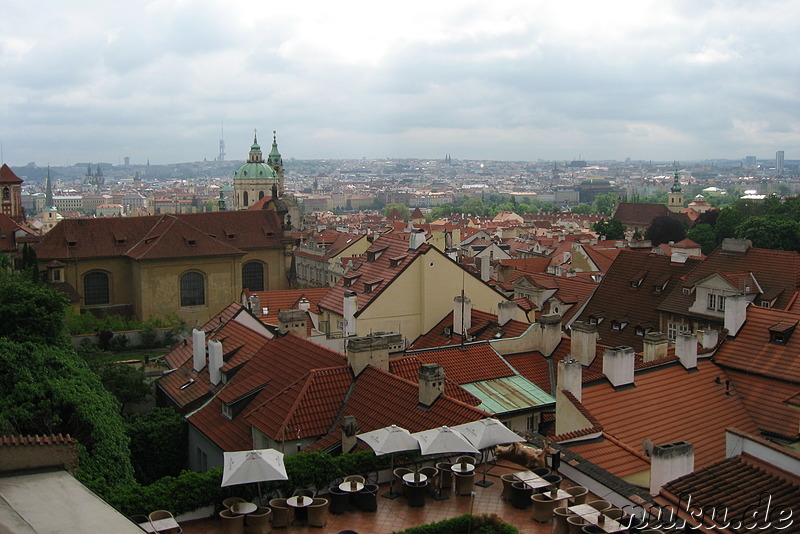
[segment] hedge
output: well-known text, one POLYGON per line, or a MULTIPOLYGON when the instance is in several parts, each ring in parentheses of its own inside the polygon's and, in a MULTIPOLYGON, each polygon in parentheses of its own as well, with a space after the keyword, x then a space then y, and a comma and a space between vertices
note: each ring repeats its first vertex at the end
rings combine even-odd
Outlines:
POLYGON ((463 534, 467 532, 471 532, 477 534, 520 534, 520 531, 514 526, 504 522, 497 515, 493 514, 489 515, 485 514, 473 515, 466 514, 457 517, 423 525, 416 526, 402 531, 398 531, 392 534, 463 534))

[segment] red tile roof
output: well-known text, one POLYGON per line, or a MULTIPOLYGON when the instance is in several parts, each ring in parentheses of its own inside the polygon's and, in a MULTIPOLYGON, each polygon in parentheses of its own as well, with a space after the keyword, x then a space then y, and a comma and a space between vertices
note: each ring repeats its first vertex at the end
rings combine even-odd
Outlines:
POLYGON ((511 376, 515 374, 509 366, 488 343, 480 343, 476 344, 467 344, 462 347, 444 348, 406 353, 417 358, 423 363, 436 363, 441 365, 445 372, 445 376, 459 384, 463 384, 511 376))
POLYGON ((695 453, 695 467, 702 468, 725 457, 725 428, 730 427, 739 428, 746 432, 757 432, 757 427, 747 413, 739 396, 726 394, 724 384, 715 384, 715 377, 724 373, 710 361, 698 361, 697 371, 688 372, 678 363, 635 375, 635 387, 616 390, 607 382, 584 386, 582 394, 583 405, 601 422, 604 430, 635 449, 647 438, 657 445, 682 440, 687 441, 693 445, 695 453))
POLYGON ((36 247, 37 254, 40 259, 71 259, 126 256, 135 259, 151 259, 173 257, 243 254, 252 249, 282 247, 282 230, 275 212, 263 210, 253 211, 238 211, 134 217, 91 219, 65 219, 48 232, 36 247))
MULTIPOLYGON (((422 362, 414 356, 405 356, 390 360, 390 371, 400 377, 409 381, 418 383, 419 371, 422 362)), ((456 383, 445 376, 445 395, 465 403, 472 406, 478 406, 482 401, 456 383)))
POLYGON ((745 407, 760 429, 768 434, 792 441, 800 440, 800 411, 790 405, 787 401, 800 391, 800 383, 773 379, 768 377, 726 369, 724 374, 731 382, 732 390, 742 401, 745 407))
POLYGON ((326 287, 322 288, 313 288, 282 290, 260 291, 247 292, 246 296, 257 295, 259 298, 260 307, 270 309, 266 316, 260 315, 262 310, 256 312, 260 320, 270 325, 278 325, 278 312, 285 310, 299 309, 298 303, 304 298, 310 302, 309 312, 320 315, 319 303, 329 290, 329 288, 326 287))
MULTIPOLYGON (((496 315, 481 311, 473 308, 471 315, 471 327, 468 332, 472 341, 489 341, 497 339, 507 339, 521 336, 527 329, 531 328, 532 324, 512 319, 502 326, 498 324, 496 315)), ((413 350, 458 345, 462 343, 462 336, 453 334, 453 313, 451 312, 427 333, 422 335, 415 340, 409 350, 413 350), (448 333, 444 334, 446 328, 448 333)))
POLYGON ((570 450, 578 454, 587 460, 602 467, 608 472, 621 478, 645 471, 650 470, 650 460, 642 452, 631 447, 603 431, 601 438, 584 441, 578 441, 571 443, 561 443, 570 450))
POLYGON ((59 434, 25 436, 21 435, 4 435, 0 436, 0 446, 9 447, 37 445, 42 446, 73 443, 73 439, 69 434, 65 434, 57 433, 59 434))
POLYGON ((20 184, 24 181, 18 177, 11 169, 7 164, 3 164, 0 168, 0 183, 9 184, 20 184))

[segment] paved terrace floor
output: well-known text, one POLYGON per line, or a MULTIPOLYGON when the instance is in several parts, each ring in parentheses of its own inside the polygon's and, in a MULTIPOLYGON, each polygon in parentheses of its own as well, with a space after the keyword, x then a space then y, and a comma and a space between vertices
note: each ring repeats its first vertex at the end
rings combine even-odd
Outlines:
MULTIPOLYGON (((449 499, 437 501, 427 496, 424 507, 409 507, 405 498, 388 499, 380 496, 388 490, 388 484, 382 485, 378 495, 378 512, 364 512, 357 510, 350 510, 340 515, 329 514, 326 527, 320 528, 299 525, 291 525, 287 528, 273 529, 278 533, 304 534, 337 533, 342 530, 352 530, 362 534, 387 534, 400 531, 413 526, 439 521, 468 513, 479 514, 496 514, 504 521, 513 525, 523 534, 552 534, 553 523, 540 524, 531 519, 531 509, 519 510, 501 499, 502 483, 499 477, 503 474, 517 472, 524 469, 514 464, 499 463, 495 465, 490 463, 486 480, 494 482, 488 487, 474 486, 475 497, 451 495, 449 499)), ((219 520, 207 519, 180 523, 184 534, 221 534, 221 524, 219 520)), ((481 480, 483 475, 483 465, 477 467, 475 481, 481 480)), ((576 485, 565 478, 560 487, 564 488, 576 485)))

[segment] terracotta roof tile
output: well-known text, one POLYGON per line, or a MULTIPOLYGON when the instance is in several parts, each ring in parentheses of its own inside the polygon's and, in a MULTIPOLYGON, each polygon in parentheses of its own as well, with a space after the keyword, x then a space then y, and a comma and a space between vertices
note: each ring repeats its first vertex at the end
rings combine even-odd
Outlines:
POLYGON ((584 441, 578 441, 571 443, 561 443, 571 451, 578 454, 587 460, 602 467, 610 473, 621 478, 645 471, 650 470, 650 460, 643 453, 635 450, 609 434, 604 432, 600 438, 584 441))
POLYGON ((282 290, 260 291, 247 292, 247 296, 254 295, 258 296, 261 309, 254 312, 264 323, 271 325, 278 325, 278 311, 299 309, 299 302, 304 298, 310 302, 309 312, 320 315, 319 303, 328 292, 329 288, 325 287, 323 288, 313 288, 282 290), (261 315, 263 308, 268 308, 270 312, 265 316, 261 315))
POLYGON ((552 394, 551 379, 551 370, 550 368, 552 360, 550 358, 546 358, 538 351, 528 352, 505 356, 505 360, 521 375, 535 384, 545 392, 552 394))
MULTIPOLYGON (((496 315, 481 311, 473 308, 471 315, 471 327, 468 332, 472 341, 489 341, 497 339, 507 339, 521 336, 532 324, 512 319, 502 326, 498 324, 496 315)), ((451 312, 428 332, 418 337, 411 346, 410 350, 459 345, 462 340, 461 336, 453 334, 453 313, 451 312), (449 334, 444 334, 446 328, 449 334)))
MULTIPOLYGON (((400 377, 409 381, 418 383, 419 370, 422 362, 414 356, 406 356, 390 360, 390 371, 400 377)), ((445 376, 445 389, 444 393, 448 396, 472 406, 478 406, 481 402, 481 400, 445 376)))
POLYGON ((0 436, 0 446, 5 447, 28 446, 46 446, 72 443, 74 439, 68 434, 60 434, 40 435, 4 435, 0 436))
POLYGON ((800 390, 800 384, 786 381, 778 380, 763 376, 726 369, 725 374, 730 380, 734 394, 741 399, 748 412, 762 431, 792 441, 800 440, 800 412, 785 402, 800 390))
POLYGON ((509 366, 489 344, 485 343, 467 344, 462 347, 444 348, 406 353, 417 358, 423 363, 438 363, 443 367, 446 377, 459 384, 463 384, 510 376, 516 374, 509 366))

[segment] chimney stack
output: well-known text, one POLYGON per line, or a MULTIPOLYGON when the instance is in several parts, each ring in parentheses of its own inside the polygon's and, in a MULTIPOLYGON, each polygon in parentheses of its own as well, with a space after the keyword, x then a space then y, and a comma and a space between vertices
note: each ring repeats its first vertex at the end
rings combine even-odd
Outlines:
POLYGON ((346 351, 348 362, 352 369, 355 376, 358 376, 368 365, 372 365, 385 371, 389 371, 389 349, 390 339, 385 336, 378 337, 374 336, 365 336, 363 337, 355 337, 347 340, 346 351))
POLYGON ((561 340, 561 314, 547 314, 540 317, 539 323, 542 333, 540 348, 540 352, 546 357, 551 356, 561 340))
POLYGON ((711 349, 717 346, 719 335, 719 331, 712 329, 706 329, 704 330, 698 330, 697 333, 698 337, 698 341, 703 349, 711 349))
POLYGON ((694 455, 693 446, 684 440, 671 443, 654 446, 651 453, 650 488, 651 495, 656 495, 664 485, 680 477, 693 472, 694 468, 694 455))
POLYGON ((343 308, 344 330, 343 335, 346 337, 356 335, 357 332, 355 314, 358 309, 357 296, 355 292, 347 289, 344 293, 343 302, 343 308))
POLYGON ((558 362, 557 377, 557 391, 565 390, 571 392, 580 402, 582 399, 582 368, 581 363, 577 360, 569 358, 564 358, 558 362))
POLYGON ((299 309, 306 312, 310 310, 310 302, 307 298, 303 297, 298 303, 298 309, 299 309))
POLYGON ((492 270, 491 269, 491 261, 490 257, 481 257, 477 259, 479 259, 480 263, 480 277, 483 282, 488 282, 491 277, 492 270))
POLYGON ((249 306, 251 313, 257 316, 262 312, 259 295, 253 294, 249 298, 249 306))
POLYGON ((511 320, 516 318, 516 312, 518 308, 517 304, 513 301, 503 301, 498 304, 498 325, 503 326, 511 320))
POLYGON ((646 363, 666 357, 668 345, 668 339, 666 334, 661 332, 652 332, 645 334, 643 341, 643 361, 646 363))
POLYGON ((748 302, 744 295, 733 295, 727 297, 725 301, 724 320, 724 326, 728 331, 728 335, 735 337, 746 319, 746 309, 748 302))
POLYGON ((688 333, 679 333, 676 338, 675 351, 676 355, 681 363, 687 370, 697 368, 697 356, 698 352, 696 334, 688 333))
POLYGON ((357 439, 356 435, 358 432, 358 427, 355 416, 351 415, 347 415, 343 417, 341 426, 342 430, 342 453, 350 453, 357 443, 357 439))
POLYGON ((224 364, 222 343, 217 340, 211 340, 208 342, 209 362, 209 369, 210 381, 213 386, 215 386, 219 384, 221 380, 221 368, 224 364))
POLYGON ((605 350, 603 358, 603 372, 614 388, 634 384, 634 359, 635 353, 633 348, 628 346, 622 346, 605 350))
POLYGON ((432 363, 421 364, 419 372, 419 404, 425 407, 430 407, 437 398, 444 392, 445 378, 445 374, 441 365, 432 363))
POLYGON ((592 363, 596 355, 597 335, 597 329, 596 325, 582 321, 575 321, 571 326, 571 357, 578 360, 581 365, 587 367, 592 363))
POLYGON ((424 229, 414 229, 410 232, 409 241, 409 250, 414 251, 418 249, 421 244, 425 242, 425 233, 424 229))
POLYGON ((292 310, 283 310, 278 313, 278 326, 280 334, 285 334, 290 331, 301 337, 306 338, 308 337, 307 325, 307 313, 301 309, 294 309, 292 310))
POLYGON ((206 357, 205 334, 204 330, 193 329, 192 333, 193 351, 193 371, 198 373, 206 366, 206 357))
POLYGON ((453 331, 455 334, 464 335, 470 330, 471 326, 472 304, 471 300, 465 296, 458 296, 454 298, 453 313, 453 331))

